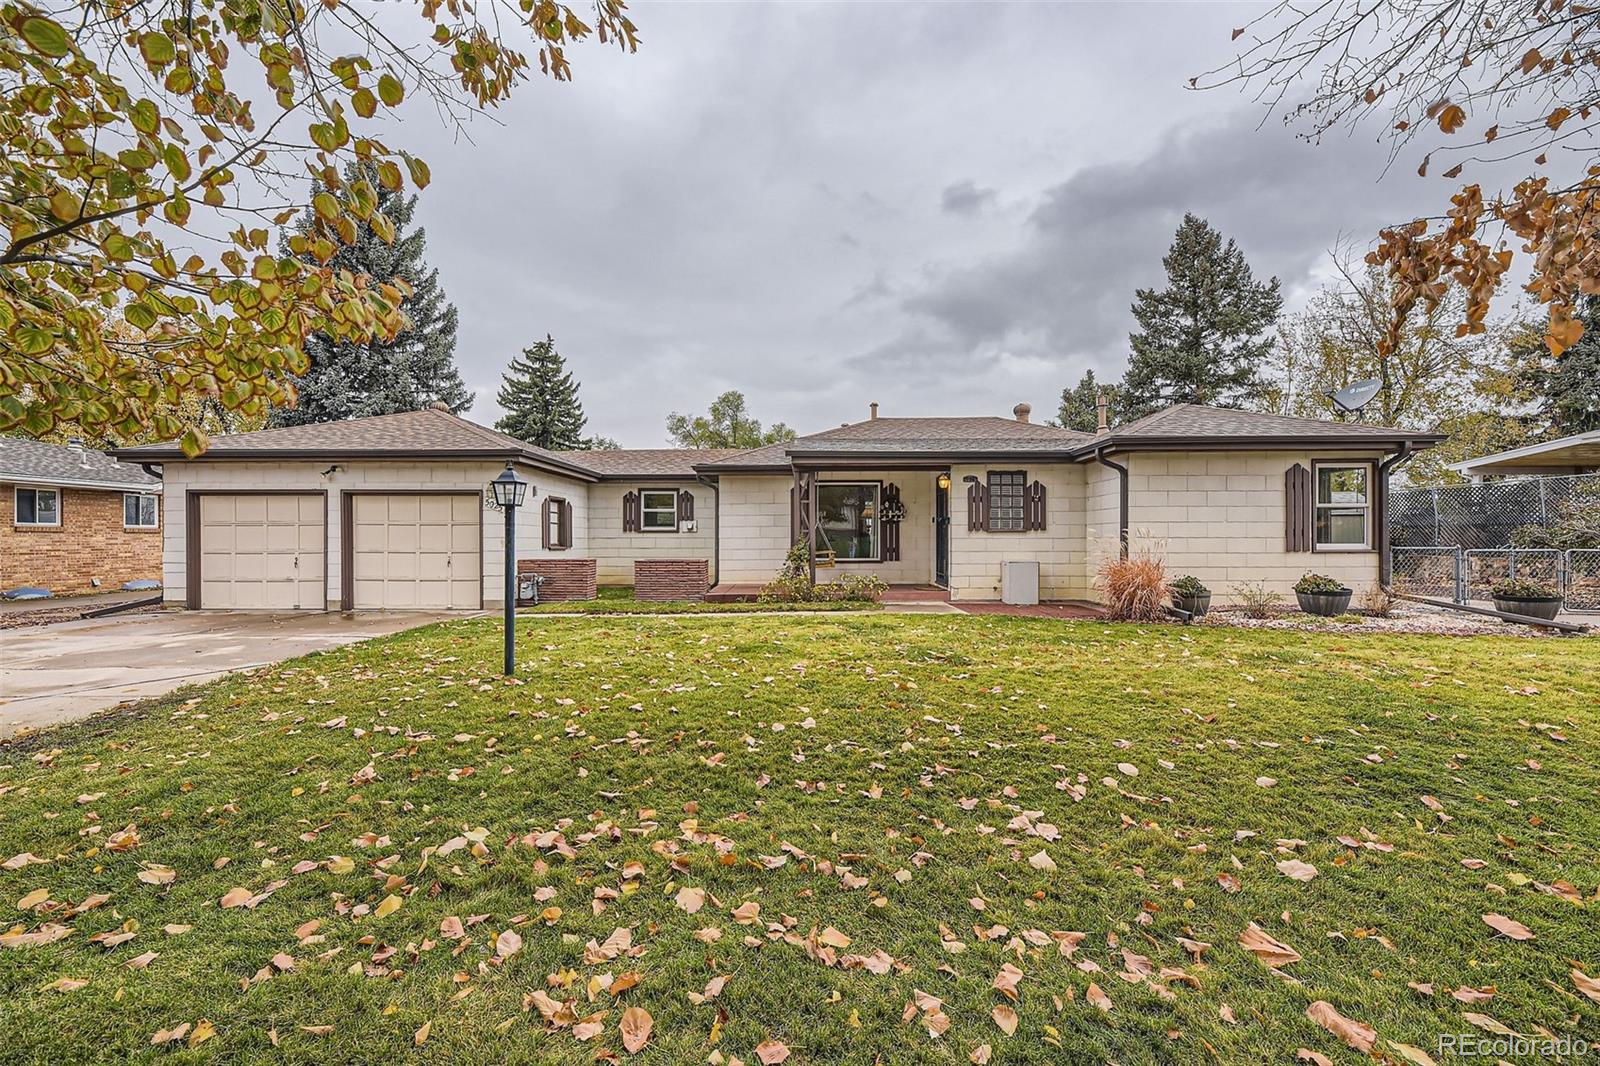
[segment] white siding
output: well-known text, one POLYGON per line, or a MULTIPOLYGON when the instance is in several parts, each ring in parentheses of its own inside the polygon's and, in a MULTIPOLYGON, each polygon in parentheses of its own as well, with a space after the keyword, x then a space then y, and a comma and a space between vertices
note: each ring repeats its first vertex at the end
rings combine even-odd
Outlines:
POLYGON ((790 546, 790 493, 793 478, 788 475, 745 475, 731 474, 720 477, 721 569, 720 581, 727 583, 764 583, 776 575, 790 546))
MULTIPOLYGON (((636 481, 597 482, 588 487, 589 516, 588 529, 590 554, 597 560, 597 578, 600 585, 631 585, 634 579, 633 564, 638 559, 706 559, 714 572, 714 536, 716 525, 716 495, 710 486, 693 481, 640 479, 636 481), (685 491, 694 497, 695 531, 624 533, 622 525, 622 498, 626 493, 644 488, 685 491)), ((717 578, 713 571, 710 578, 714 584, 717 578)))

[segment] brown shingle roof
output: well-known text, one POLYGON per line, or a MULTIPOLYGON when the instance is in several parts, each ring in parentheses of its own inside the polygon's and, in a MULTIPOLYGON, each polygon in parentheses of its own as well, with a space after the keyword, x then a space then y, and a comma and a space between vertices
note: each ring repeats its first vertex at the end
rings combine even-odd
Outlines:
POLYGON ((1038 423, 1027 423, 1001 417, 883 417, 845 425, 798 438, 791 442, 769 445, 734 454, 724 459, 695 464, 705 472, 763 469, 788 470, 791 457, 838 455, 986 455, 1031 454, 1066 451, 1091 438, 1086 434, 1038 423))
POLYGON ((744 453, 746 449, 711 449, 668 448, 664 449, 614 449, 558 452, 554 453, 594 471, 604 479, 657 477, 666 478, 694 478, 696 465, 715 461, 744 453))
POLYGON ((1312 443, 1389 443, 1404 441, 1427 445, 1444 440, 1443 434, 1413 431, 1363 422, 1336 422, 1193 404, 1177 404, 1115 429, 1108 435, 1090 439, 1096 444, 1155 443, 1191 443, 1197 446, 1215 442, 1246 443, 1253 441, 1276 443, 1305 441, 1312 443))
MULTIPOLYGON (((428 409, 334 422, 309 424, 213 437, 202 458, 206 460, 262 459, 417 458, 445 459, 462 458, 516 459, 549 469, 592 479, 597 472, 560 454, 537 447, 442 410, 428 409)), ((182 461, 185 457, 175 441, 112 451, 117 458, 137 462, 182 461)))

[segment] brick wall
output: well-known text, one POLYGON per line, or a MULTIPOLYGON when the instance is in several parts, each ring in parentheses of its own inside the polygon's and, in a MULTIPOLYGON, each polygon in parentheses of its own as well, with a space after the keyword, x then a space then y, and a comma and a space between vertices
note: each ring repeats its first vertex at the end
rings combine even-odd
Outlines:
POLYGON ((15 492, 12 484, 0 485, 0 590, 26 585, 45 587, 58 595, 93 591, 92 578, 99 578, 101 590, 117 589, 127 581, 162 578, 162 530, 124 530, 123 492, 62 488, 61 493, 61 524, 56 527, 17 527, 14 520, 15 492))
POLYGON ((656 559, 652 560, 639 560, 634 563, 634 596, 640 600, 671 601, 702 600, 709 588, 709 573, 707 561, 703 559, 656 559))
POLYGON ((547 557, 532 559, 519 559, 517 565, 518 575, 532 573, 541 575, 546 579, 538 591, 541 602, 557 601, 594 600, 597 595, 597 568, 595 559, 547 557))

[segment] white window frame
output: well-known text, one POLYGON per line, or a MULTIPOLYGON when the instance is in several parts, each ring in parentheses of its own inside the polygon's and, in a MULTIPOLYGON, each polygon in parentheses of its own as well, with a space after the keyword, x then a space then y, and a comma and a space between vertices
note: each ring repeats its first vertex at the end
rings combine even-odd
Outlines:
POLYGON ((881 563, 883 559, 883 529, 881 520, 883 485, 881 481, 859 481, 819 480, 815 482, 814 492, 818 494, 817 505, 818 539, 822 538, 820 495, 822 488, 856 487, 870 489, 873 517, 869 520, 874 523, 872 534, 874 556, 866 558, 854 558, 836 557, 835 562, 840 565, 869 564, 881 563))
POLYGON ((639 492, 640 496, 639 526, 642 533, 674 533, 680 531, 678 489, 655 489, 641 488, 639 492), (653 508, 648 505, 647 500, 650 495, 671 497, 670 509, 671 525, 650 525, 649 516, 653 513, 660 515, 668 509, 658 506, 653 508))
POLYGON ((1372 462, 1359 460, 1327 460, 1312 463, 1311 524, 1314 551, 1326 553, 1371 551, 1373 542, 1374 492, 1375 471, 1372 462), (1318 536, 1319 517, 1321 510, 1350 510, 1359 506, 1364 516, 1364 531, 1362 544, 1323 543, 1318 536), (1362 470, 1365 478, 1365 499, 1361 505, 1345 503, 1322 503, 1320 489, 1322 471, 1362 470))
POLYGON ((60 488, 40 486, 14 486, 13 519, 15 526, 23 528, 59 528, 61 524, 61 514, 62 494, 60 488), (35 513, 36 519, 39 511, 37 500, 37 493, 49 493, 55 497, 54 521, 42 522, 38 520, 27 522, 21 520, 19 501, 22 492, 35 493, 35 513))
POLYGON ((123 493, 124 517, 124 528, 128 530, 151 530, 158 529, 160 524, 160 497, 147 493, 123 493), (153 502, 152 521, 148 523, 140 522, 131 523, 127 522, 128 512, 128 503, 130 499, 140 500, 139 516, 142 517, 143 501, 148 500, 153 502))

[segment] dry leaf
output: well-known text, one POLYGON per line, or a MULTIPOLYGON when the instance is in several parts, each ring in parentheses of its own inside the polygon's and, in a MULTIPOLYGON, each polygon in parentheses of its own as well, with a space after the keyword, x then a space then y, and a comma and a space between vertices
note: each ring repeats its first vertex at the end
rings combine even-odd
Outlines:
POLYGON ((1091 982, 1088 987, 1086 994, 1086 1001, 1100 1010, 1109 1012, 1114 1009, 1113 1003, 1098 985, 1097 983, 1091 982))
POLYGON ((640 1007, 634 1006, 628 1008, 623 1012, 619 1026, 624 1048, 631 1054, 636 1054, 643 1049, 649 1039, 653 1024, 653 1019, 649 1012, 640 1007))
POLYGON ((1014 1009, 1004 1004, 998 1004, 992 1009, 991 1017, 995 1025, 999 1028, 1008 1036, 1015 1035, 1019 1022, 1019 1016, 1014 1009))
POLYGON ((421 1047, 427 1040, 431 1032, 431 1020, 430 1020, 417 1029, 414 1034, 413 1042, 415 1047, 421 1047))
POLYGON ((790 1050, 784 1043, 770 1039, 755 1047, 755 1054, 760 1063, 764 1066, 775 1066, 786 1061, 790 1054, 790 1050))
POLYGON ((1274 969, 1300 961, 1301 957, 1297 951, 1272 937, 1259 927, 1253 921, 1241 935, 1239 941, 1244 948, 1252 953, 1265 965, 1274 969))
POLYGON ((1491 913, 1482 915, 1482 920, 1497 932, 1509 938, 1519 941, 1526 941, 1535 939, 1535 934, 1521 923, 1498 913, 1491 913))
POLYGON ((401 907, 404 901, 403 897, 391 893, 384 898, 373 911, 374 917, 381 919, 391 915, 401 907))
POLYGON ((1369 1026, 1346 1017, 1326 1001, 1319 1000, 1312 1003, 1306 1010, 1306 1016, 1356 1050, 1365 1053, 1372 1052, 1377 1036, 1376 1031, 1369 1026))
POLYGON ((1046 872, 1053 872, 1057 871, 1057 865, 1046 850, 1042 849, 1028 858, 1028 862, 1031 867, 1046 872))
POLYGON ((1023 971, 1009 963, 1005 963, 993 980, 992 987, 1000 992, 1013 1002, 1018 1000, 1017 985, 1024 976, 1023 971))
POLYGON ((1580 992, 1595 1002, 1600 1002, 1600 981, 1574 968, 1571 972, 1571 979, 1580 992))
POLYGON ((678 891, 675 897, 676 905, 687 913, 692 915, 699 911, 706 901, 706 891, 702 888, 684 887, 678 891))
POLYGON ((514 931, 509 929, 500 933, 496 940, 496 952, 503 959, 509 959, 520 951, 523 945, 522 937, 514 931))
POLYGON ((1277 869, 1286 876, 1293 880, 1301 882, 1309 882, 1318 875, 1318 868, 1311 864, 1297 859, 1288 859, 1276 863, 1277 869))

